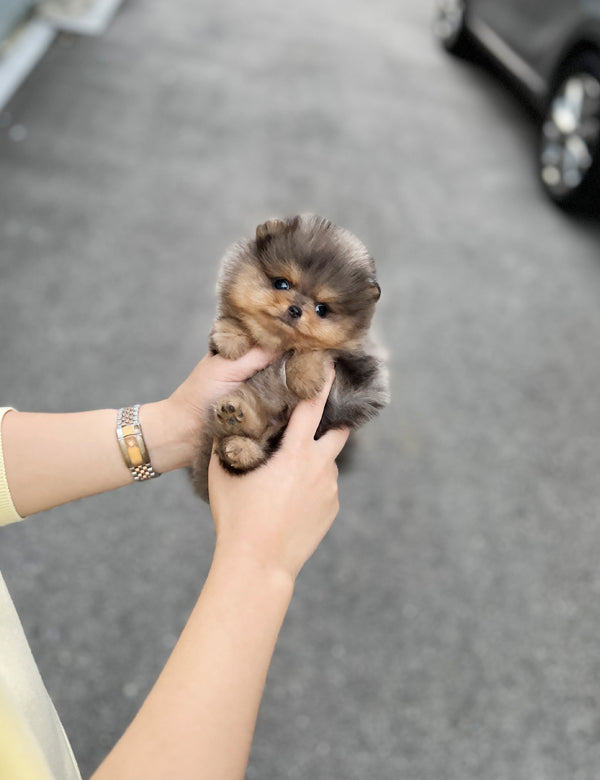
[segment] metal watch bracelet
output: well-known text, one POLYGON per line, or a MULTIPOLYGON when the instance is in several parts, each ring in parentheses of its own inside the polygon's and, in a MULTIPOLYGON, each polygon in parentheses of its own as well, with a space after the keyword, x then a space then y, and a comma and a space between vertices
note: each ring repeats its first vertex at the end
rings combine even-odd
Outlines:
POLYGON ((116 434, 123 458, 135 481, 144 481, 161 476, 152 467, 139 420, 139 414, 140 404, 119 409, 117 420, 116 434))

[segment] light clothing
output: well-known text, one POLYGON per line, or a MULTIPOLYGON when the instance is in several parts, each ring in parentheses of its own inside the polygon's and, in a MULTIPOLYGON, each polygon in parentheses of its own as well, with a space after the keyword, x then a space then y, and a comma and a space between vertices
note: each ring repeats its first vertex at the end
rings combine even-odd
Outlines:
POLYGON ((11 407, 0 407, 0 526, 20 521, 24 519, 16 512, 8 486, 5 472, 4 461, 2 446, 1 431, 2 419, 7 412, 11 411, 11 407))
MULTIPOLYGON (((0 778, 8 780, 81 780, 72 751, 55 709, 42 680, 11 598, 0 573, 0 778)), ((21 520, 13 504, 6 479, 2 450, 1 427, 2 419, 9 408, 0 408, 0 525, 21 520)))

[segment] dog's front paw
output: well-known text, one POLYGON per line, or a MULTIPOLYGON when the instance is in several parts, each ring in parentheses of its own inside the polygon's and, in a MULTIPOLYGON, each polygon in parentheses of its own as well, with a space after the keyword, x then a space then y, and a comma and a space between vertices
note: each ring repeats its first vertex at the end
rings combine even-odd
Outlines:
POLYGON ((220 319, 214 325, 210 337, 210 341, 211 349, 228 359, 235 360, 246 354, 252 346, 252 342, 248 334, 241 329, 234 321, 226 319, 220 319))
POLYGON ((245 472, 250 470, 262 463, 265 459, 265 454, 259 443, 253 439, 247 437, 235 435, 222 440, 218 449, 218 454, 223 465, 237 471, 245 472))
POLYGON ((295 354, 288 359, 285 368, 286 383, 289 389, 301 399, 307 399, 314 398, 322 389, 325 383, 327 374, 327 359, 323 353, 313 352, 299 353, 295 354))

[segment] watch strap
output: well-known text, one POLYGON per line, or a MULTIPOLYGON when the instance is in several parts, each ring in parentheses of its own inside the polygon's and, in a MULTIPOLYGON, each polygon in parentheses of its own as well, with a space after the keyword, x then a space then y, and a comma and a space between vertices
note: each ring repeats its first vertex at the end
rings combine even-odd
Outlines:
POLYGON ((139 414, 140 404, 121 408, 118 412, 116 433, 122 456, 135 481, 144 481, 161 476, 152 467, 139 420, 139 414))

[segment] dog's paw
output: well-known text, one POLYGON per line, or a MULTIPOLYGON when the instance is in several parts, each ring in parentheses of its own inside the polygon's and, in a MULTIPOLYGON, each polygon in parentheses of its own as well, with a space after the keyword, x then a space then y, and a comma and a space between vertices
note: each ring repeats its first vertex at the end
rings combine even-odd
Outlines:
POLYGON ((320 353, 296 353, 287 361, 285 369, 286 383, 289 389, 301 399, 308 399, 313 398, 323 389, 327 375, 327 361, 324 355, 320 353))
POLYGON ((266 423, 264 411, 254 396, 246 389, 242 387, 235 393, 221 398, 214 404, 213 409, 215 420, 217 427, 225 436, 234 435, 242 435, 254 438, 260 438, 264 432, 266 423))
POLYGON ((232 321, 224 319, 216 322, 213 327, 210 337, 210 341, 211 349, 227 359, 235 360, 246 354, 252 346, 251 338, 232 321))
POLYGON ((243 425, 245 415, 242 400, 238 397, 233 396, 220 399, 215 405, 214 410, 215 416, 218 423, 221 428, 232 432, 240 429, 243 425))
POLYGON ((265 454, 259 443, 253 439, 242 436, 235 435, 227 438, 222 441, 218 452, 220 458, 224 465, 237 471, 248 471, 257 466, 265 460, 265 454))

